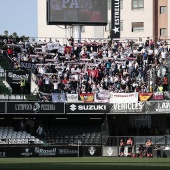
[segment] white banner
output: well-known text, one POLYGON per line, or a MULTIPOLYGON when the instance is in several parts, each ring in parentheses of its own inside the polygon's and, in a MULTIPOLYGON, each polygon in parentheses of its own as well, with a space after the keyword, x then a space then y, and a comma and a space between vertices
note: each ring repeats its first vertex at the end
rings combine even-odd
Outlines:
POLYGON ((110 92, 110 103, 137 103, 138 101, 138 93, 114 93, 110 92))
POLYGON ((78 94, 66 94, 67 100, 67 102, 78 102, 78 94))
POLYGON ((102 91, 100 92, 95 94, 94 96, 95 98, 94 97, 94 102, 99 103, 108 103, 109 101, 110 95, 109 91, 102 91))
POLYGON ((52 102, 65 102, 66 100, 65 93, 52 93, 52 102))

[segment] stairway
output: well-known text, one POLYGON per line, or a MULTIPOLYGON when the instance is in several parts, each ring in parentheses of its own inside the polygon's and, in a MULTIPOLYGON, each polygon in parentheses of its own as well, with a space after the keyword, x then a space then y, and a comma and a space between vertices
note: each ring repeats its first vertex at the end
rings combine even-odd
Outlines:
POLYGON ((6 86, 2 80, 0 82, 0 94, 11 94, 11 90, 6 86))
POLYGON ((10 65, 9 64, 3 55, 0 55, 0 63, 1 67, 5 70, 13 70, 13 67, 10 65))

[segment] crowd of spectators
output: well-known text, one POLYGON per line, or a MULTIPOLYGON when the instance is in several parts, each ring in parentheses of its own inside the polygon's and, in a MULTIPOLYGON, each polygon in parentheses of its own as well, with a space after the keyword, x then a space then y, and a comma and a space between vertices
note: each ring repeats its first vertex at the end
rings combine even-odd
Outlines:
MULTIPOLYGON (((121 93, 138 92, 153 92, 153 85, 159 86, 161 76, 159 72, 159 67, 165 63, 168 51, 168 46, 166 41, 159 40, 155 42, 148 37, 146 40, 137 43, 132 40, 117 41, 113 40, 111 42, 107 40, 91 41, 84 41, 81 43, 74 42, 74 38, 72 37, 68 40, 68 44, 61 45, 61 43, 57 40, 52 40, 50 37, 49 41, 27 41, 25 42, 21 41, 17 43, 4 41, 4 48, 8 55, 8 59, 16 71, 22 69, 20 63, 22 61, 37 64, 31 71, 37 76, 35 81, 41 93, 93 93, 108 90, 111 92, 121 93)), ((163 75, 167 74, 166 69, 163 75)))

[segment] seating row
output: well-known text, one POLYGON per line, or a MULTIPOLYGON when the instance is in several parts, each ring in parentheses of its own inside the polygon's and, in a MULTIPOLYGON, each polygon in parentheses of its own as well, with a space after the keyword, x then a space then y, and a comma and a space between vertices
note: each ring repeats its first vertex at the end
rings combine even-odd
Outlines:
POLYGON ((14 95, 10 95, 0 94, 0 100, 25 100, 26 99, 25 95, 20 95, 18 94, 14 95))
POLYGON ((35 138, 33 139, 0 139, 0 144, 43 144, 43 141, 38 139, 39 138, 35 138))
POLYGON ((4 126, 6 127, 1 126, 3 127, 0 127, 0 144, 43 144, 43 142, 44 141, 40 140, 34 136, 33 136, 29 133, 28 133, 25 131, 14 131, 14 128, 12 127, 4 126))

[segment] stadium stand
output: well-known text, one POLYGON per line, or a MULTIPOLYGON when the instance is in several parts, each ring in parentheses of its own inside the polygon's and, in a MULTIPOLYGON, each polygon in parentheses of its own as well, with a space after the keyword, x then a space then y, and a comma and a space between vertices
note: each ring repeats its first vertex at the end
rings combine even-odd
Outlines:
MULTIPOLYGON (((167 59, 169 55, 168 49, 166 41, 159 41, 154 43, 155 47, 153 49, 153 43, 151 39, 149 41, 151 47, 147 47, 144 42, 132 42, 129 40, 121 40, 109 42, 104 40, 94 41, 85 41, 82 43, 74 43, 73 46, 65 44, 62 45, 56 40, 49 39, 48 43, 45 41, 9 42, 3 45, 0 58, 0 64, 2 69, 0 85, 0 101, 9 101, 11 102, 24 101, 34 102, 36 107, 39 102, 58 103, 60 102, 69 104, 69 99, 73 103, 108 103, 108 99, 107 95, 111 93, 133 93, 152 92, 159 91, 158 87, 162 84, 162 78, 168 74, 168 68, 167 59), (13 75, 17 72, 25 74, 19 74, 19 78, 28 74, 32 78, 26 80, 27 88, 23 95, 19 88, 19 81, 12 83, 3 77, 8 75, 9 70, 13 75), (102 100, 96 96, 103 93, 104 97, 102 100), (90 94, 98 94, 95 96, 90 96, 90 94), (74 95, 69 98, 69 94, 74 95)), ((96 123, 90 123, 89 119, 92 115, 88 117, 85 113, 83 113, 88 120, 79 119, 78 115, 63 115, 67 118, 75 119, 75 122, 70 120, 65 122, 54 120, 63 116, 61 115, 56 115, 47 111, 42 115, 32 108, 35 114, 26 112, 25 116, 23 112, 14 113, 14 118, 17 114, 25 121, 26 117, 31 118, 35 117, 36 121, 40 121, 35 125, 33 133, 26 129, 22 131, 14 128, 5 126, 0 128, 0 144, 5 145, 22 145, 27 144, 45 146, 43 145, 54 146, 75 146, 79 145, 88 146, 98 146, 116 144, 120 136, 127 136, 164 135, 157 126, 153 127, 144 126, 142 131, 139 127, 128 127, 128 123, 122 129, 121 125, 121 121, 117 122, 115 116, 108 115, 108 123, 104 114, 99 116, 102 119, 96 123), (44 132, 40 138, 36 131, 39 124, 42 124, 44 132), (116 139, 109 138, 109 135, 118 136, 116 139), (119 124, 119 130, 117 126, 119 124)), ((128 120, 127 113, 121 119, 124 123, 128 120)), ((77 106, 72 104, 70 107, 74 113, 77 106)), ((20 122, 12 121, 16 126, 20 122)), ((163 88, 163 93, 167 90, 163 88)), ((94 110, 89 113, 93 114, 94 110)))

